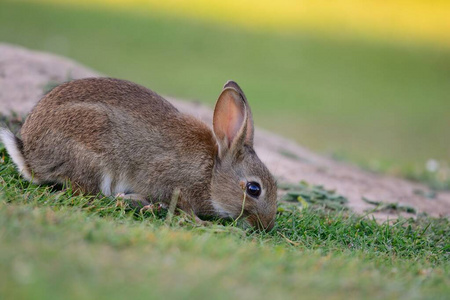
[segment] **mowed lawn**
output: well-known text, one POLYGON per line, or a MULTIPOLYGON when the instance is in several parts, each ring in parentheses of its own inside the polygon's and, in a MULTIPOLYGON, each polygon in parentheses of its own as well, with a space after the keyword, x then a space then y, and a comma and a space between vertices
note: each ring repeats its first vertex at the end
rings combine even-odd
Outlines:
MULTIPOLYGON (((132 211, 125 205, 117 205, 114 199, 74 196, 70 189, 61 190, 31 185, 21 180, 6 156, 0 167, 0 298, 9 299, 237 299, 445 299, 450 292, 450 243, 450 224, 448 219, 434 219, 423 217, 379 224, 374 220, 363 218, 346 211, 333 211, 311 206, 302 209, 296 205, 280 205, 275 228, 269 233, 253 232, 234 225, 215 222, 210 226, 197 226, 186 216, 176 216, 169 221, 165 212, 146 212, 132 211)), ((5 156, 5 150, 0 148, 0 157, 5 156)))
POLYGON ((383 43, 368 39, 329 38, 299 33, 287 34, 246 30, 231 22, 220 25, 188 19, 182 19, 155 12, 146 7, 132 6, 121 11, 111 8, 66 6, 34 3, 16 3, 3 1, 0 5, 0 41, 13 43, 68 56, 107 75, 136 81, 163 94, 202 101, 212 105, 226 80, 233 79, 241 84, 251 103, 255 116, 256 125, 290 137, 308 147, 322 152, 342 154, 356 161, 387 161, 396 164, 423 164, 429 158, 448 161, 450 154, 450 97, 450 52, 446 49, 407 44, 383 43))

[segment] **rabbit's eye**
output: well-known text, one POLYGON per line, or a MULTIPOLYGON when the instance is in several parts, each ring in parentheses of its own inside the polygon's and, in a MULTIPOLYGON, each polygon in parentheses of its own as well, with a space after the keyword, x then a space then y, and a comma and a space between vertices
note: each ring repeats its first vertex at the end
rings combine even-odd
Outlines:
POLYGON ((246 192, 251 196, 256 198, 260 196, 261 192, 261 187, 259 183, 255 182, 248 182, 246 186, 246 192))

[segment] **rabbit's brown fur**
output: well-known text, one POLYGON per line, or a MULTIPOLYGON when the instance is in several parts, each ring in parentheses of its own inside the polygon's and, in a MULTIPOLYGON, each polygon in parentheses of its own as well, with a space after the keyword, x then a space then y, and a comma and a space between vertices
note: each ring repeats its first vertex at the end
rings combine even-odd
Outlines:
POLYGON ((24 177, 37 183, 70 181, 75 188, 85 193, 110 195, 123 194, 137 194, 150 201, 169 201, 175 188, 181 189, 180 208, 200 216, 238 217, 243 209, 243 214, 251 225, 267 229, 273 226, 276 209, 276 186, 272 176, 253 151, 253 124, 250 109, 244 94, 236 83, 228 82, 219 98, 214 115, 214 132, 204 123, 188 115, 183 114, 160 96, 148 89, 128 81, 106 78, 91 78, 69 82, 56 87, 41 100, 26 119, 21 131, 22 141, 3 129, 2 137, 7 149, 24 177), (262 194, 256 199, 246 194, 244 210, 243 205, 245 186, 248 181, 257 181, 262 187, 262 194))

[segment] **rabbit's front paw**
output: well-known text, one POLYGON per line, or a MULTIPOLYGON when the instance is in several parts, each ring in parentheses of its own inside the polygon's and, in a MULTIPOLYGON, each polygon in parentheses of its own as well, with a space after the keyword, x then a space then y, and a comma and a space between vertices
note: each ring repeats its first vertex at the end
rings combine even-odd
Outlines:
POLYGON ((117 200, 116 206, 123 206, 124 204, 124 200, 129 203, 131 207, 136 208, 141 208, 147 206, 152 205, 147 199, 146 197, 140 194, 130 194, 120 193, 115 196, 117 200))

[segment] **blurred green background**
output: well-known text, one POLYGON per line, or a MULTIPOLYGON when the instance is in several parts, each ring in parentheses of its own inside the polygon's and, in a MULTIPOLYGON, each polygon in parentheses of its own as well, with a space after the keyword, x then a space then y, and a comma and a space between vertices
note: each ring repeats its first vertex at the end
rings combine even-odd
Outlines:
MULTIPOLYGON (((177 1, 167 1, 174 6, 160 5, 155 1, 116 1, 96 0, 62 5, 56 1, 0 2, 0 41, 59 54, 72 58, 106 75, 135 81, 165 95, 200 101, 213 105, 224 83, 229 79, 237 81, 245 91, 253 109, 256 125, 296 140, 301 144, 316 151, 363 164, 373 169, 395 172, 400 168, 424 168, 427 160, 450 161, 450 44, 445 35, 430 27, 425 31, 418 26, 416 36, 413 28, 392 22, 392 35, 388 22, 380 18, 379 24, 367 22, 360 18, 350 22, 343 22, 327 23, 326 15, 321 20, 320 9, 313 8, 317 18, 305 25, 294 16, 286 16, 286 23, 281 15, 267 23, 255 13, 246 18, 246 11, 238 11, 239 2, 231 1, 234 6, 222 14, 216 2, 194 1, 199 6, 188 9, 177 1)), ((291 1, 281 1, 288 13, 291 1)), ((242 1, 243 5, 252 5, 253 1, 242 1)), ((446 27, 436 23, 436 27, 445 31, 446 27)), ((338 20, 339 12, 329 20, 338 20)), ((300 8, 299 13, 308 14, 300 8)))

